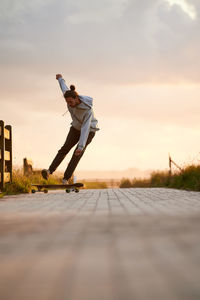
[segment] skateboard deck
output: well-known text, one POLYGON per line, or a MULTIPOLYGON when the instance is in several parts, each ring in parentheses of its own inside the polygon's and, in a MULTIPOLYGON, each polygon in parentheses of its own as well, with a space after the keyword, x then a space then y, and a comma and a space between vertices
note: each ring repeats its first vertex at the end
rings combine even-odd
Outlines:
POLYGON ((31 191, 32 193, 41 192, 48 193, 48 190, 51 189, 65 189, 67 193, 68 193, 72 192, 70 191, 79 192, 79 188, 85 186, 81 183, 75 183, 73 184, 32 184, 31 186, 33 187, 31 191))

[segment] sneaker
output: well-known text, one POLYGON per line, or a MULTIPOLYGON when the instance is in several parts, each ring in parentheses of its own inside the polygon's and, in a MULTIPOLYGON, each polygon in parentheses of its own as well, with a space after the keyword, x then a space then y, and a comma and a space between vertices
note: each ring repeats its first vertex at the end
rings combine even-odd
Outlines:
POLYGON ((68 180, 64 179, 62 179, 62 184, 65 185, 69 184, 68 180))
POLYGON ((41 172, 43 178, 47 180, 50 174, 50 171, 46 169, 43 169, 41 172))

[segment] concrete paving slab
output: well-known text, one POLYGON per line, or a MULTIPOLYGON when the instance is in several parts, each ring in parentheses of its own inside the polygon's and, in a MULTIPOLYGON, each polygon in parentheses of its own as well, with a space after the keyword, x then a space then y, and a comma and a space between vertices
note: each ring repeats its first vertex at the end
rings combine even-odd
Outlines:
POLYGON ((55 300, 130 300, 166 300, 200 300, 200 294, 200 193, 161 188, 143 189, 131 189, 82 190, 77 194, 73 193, 67 194, 63 191, 52 191, 47 194, 40 193, 5 197, 0 200, 0 299, 5 300, 55 300))

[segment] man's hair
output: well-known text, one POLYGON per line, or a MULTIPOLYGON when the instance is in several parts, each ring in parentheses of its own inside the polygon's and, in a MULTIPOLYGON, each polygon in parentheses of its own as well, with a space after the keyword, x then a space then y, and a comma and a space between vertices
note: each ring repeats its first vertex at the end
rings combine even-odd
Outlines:
POLYGON ((75 99, 78 95, 78 94, 75 90, 75 86, 74 85, 70 85, 70 90, 68 90, 64 93, 64 97, 65 99, 69 97, 71 97, 75 99))

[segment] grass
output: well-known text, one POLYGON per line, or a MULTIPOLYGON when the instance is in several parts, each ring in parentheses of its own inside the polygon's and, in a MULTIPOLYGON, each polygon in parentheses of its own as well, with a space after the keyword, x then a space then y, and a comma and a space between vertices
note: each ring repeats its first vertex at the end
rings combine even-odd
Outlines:
POLYGON ((183 170, 176 173, 170 176, 168 171, 156 171, 151 174, 149 179, 136 179, 136 178, 132 180, 125 178, 122 179, 120 183, 120 188, 137 187, 164 187, 180 189, 196 191, 200 191, 200 165, 189 165, 191 166, 186 166, 183 170))
MULTIPOLYGON (((200 165, 192 165, 184 167, 181 171, 174 174, 170 177, 168 171, 156 171, 152 173, 149 179, 136 179, 131 180, 127 178, 123 178, 120 183, 120 188, 139 187, 163 187, 181 189, 197 191, 200 191, 200 165)), ((31 190, 31 183, 46 184, 62 184, 61 176, 57 175, 51 175, 48 180, 49 181, 44 180, 40 174, 34 174, 30 176, 24 176, 22 170, 16 169, 13 172, 13 182, 5 185, 4 193, 0 193, 0 197, 1 199, 4 195, 8 195, 24 193, 29 193, 31 190)), ((85 188, 90 189, 106 189, 108 185, 104 182, 91 182, 83 181, 85 188)))
POLYGON ((50 177, 47 181, 42 178, 40 174, 35 174, 28 176, 24 176, 22 170, 16 169, 13 172, 13 178, 12 183, 7 183, 3 191, 3 195, 10 195, 24 193, 29 193, 31 190, 31 185, 32 183, 45 184, 60 184, 61 182, 61 180, 58 175, 54 175, 50 177))
POLYGON ((107 184, 104 182, 93 182, 81 181, 84 183, 84 187, 87 189, 105 189, 107 188, 107 184))
MULTIPOLYGON (((61 174, 57 173, 56 175, 51 175, 47 181, 43 179, 40 173, 39 172, 35 174, 27 176, 23 176, 23 170, 19 169, 14 169, 13 174, 13 178, 12 183, 9 183, 5 184, 5 189, 4 187, 3 193, 0 193, 0 198, 1 198, 5 195, 14 195, 24 193, 30 193, 32 188, 31 184, 35 183, 40 184, 62 184, 62 178, 61 174)), ((83 181, 85 188, 90 189, 102 189, 107 188, 107 187, 106 183, 102 182, 89 182, 83 181)))

